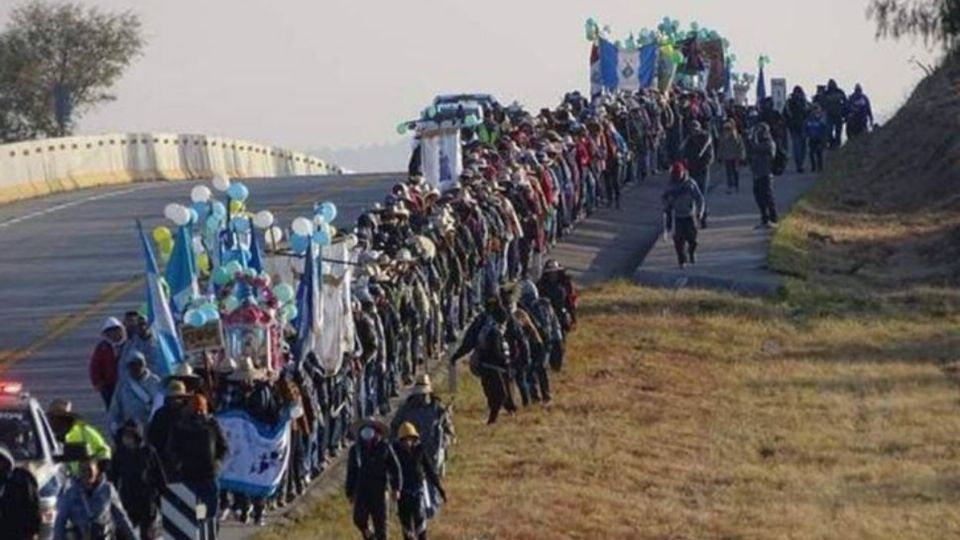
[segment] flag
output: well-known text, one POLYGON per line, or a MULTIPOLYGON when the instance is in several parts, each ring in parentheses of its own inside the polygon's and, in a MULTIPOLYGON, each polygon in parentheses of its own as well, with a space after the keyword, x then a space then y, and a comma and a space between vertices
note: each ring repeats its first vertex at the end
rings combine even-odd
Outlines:
MULTIPOLYGON (((299 284, 296 298, 297 316, 292 325, 297 329, 296 358, 298 362, 303 362, 308 354, 316 349, 322 328, 323 316, 320 293, 320 285, 313 240, 311 240, 305 254, 304 271, 299 284)), ((331 372, 326 375, 333 375, 331 372)))
POLYGON ((264 257, 259 239, 259 234, 257 230, 253 229, 251 231, 250 252, 251 254, 248 263, 248 267, 257 271, 258 274, 262 273, 264 269, 264 265, 263 263, 264 257))
POLYGON ((180 226, 176 234, 175 245, 165 269, 164 276, 169 287, 171 305, 174 314, 178 317, 185 312, 190 302, 199 296, 195 256, 193 252, 192 240, 188 226, 180 226))
POLYGON ((599 47, 600 59, 600 73, 603 86, 608 90, 620 90, 635 91, 655 85, 658 68, 658 57, 659 47, 655 44, 650 44, 635 50, 630 50, 618 47, 605 39, 601 39, 599 47))
POLYGON ((183 361, 184 354, 171 311, 167 295, 162 286, 155 256, 138 220, 137 227, 144 252, 146 266, 147 322, 157 342, 156 366, 158 370, 158 375, 164 377, 173 373, 176 365, 183 361))
POLYGON ((762 101, 767 97, 765 76, 763 64, 761 62, 759 69, 759 75, 758 75, 756 92, 757 100, 758 107, 762 101))
POLYGON ((603 90, 603 83, 600 66, 600 53, 598 41, 594 41, 591 48, 590 63, 590 87, 591 97, 595 97, 601 94, 603 90))
POLYGON ((291 436, 290 419, 288 414, 275 427, 256 421, 245 412, 238 410, 231 410, 216 415, 216 420, 224 435, 229 452, 223 462, 219 477, 220 489, 257 498, 268 498, 274 495, 280 487, 290 460, 291 436))

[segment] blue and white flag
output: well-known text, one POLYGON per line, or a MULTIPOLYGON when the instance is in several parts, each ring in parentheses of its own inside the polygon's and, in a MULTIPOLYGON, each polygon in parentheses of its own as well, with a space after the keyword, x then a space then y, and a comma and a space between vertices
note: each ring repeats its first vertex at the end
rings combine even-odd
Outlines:
POLYGON ((655 85, 657 81, 659 47, 655 44, 649 44, 637 49, 632 50, 618 47, 605 39, 600 39, 600 72, 603 85, 609 91, 619 90, 634 91, 655 85))
POLYGON ((220 473, 220 488, 226 491, 243 494, 255 498, 267 498, 275 494, 280 487, 290 461, 291 433, 289 416, 285 417, 278 425, 272 426, 256 421, 245 412, 238 410, 231 410, 216 415, 215 417, 224 434, 229 452, 223 463, 220 473))
POLYGON ((323 320, 323 314, 321 301, 319 273, 316 258, 315 245, 311 238, 309 246, 305 253, 304 271, 299 284, 296 298, 297 318, 292 324, 297 330, 297 338, 295 350, 295 358, 301 363, 311 351, 315 351, 318 347, 323 320))
POLYGON ((173 312, 179 317, 186 311, 190 302, 199 296, 197 273, 195 256, 193 252, 193 244, 189 226, 180 226, 176 234, 174 247, 165 269, 164 276, 170 290, 170 299, 173 312))
POLYGON ((137 226, 144 254, 146 266, 147 322, 157 342, 156 366, 159 371, 158 375, 164 377, 173 373, 176 365, 183 361, 184 355, 183 350, 170 308, 167 294, 162 285, 155 256, 138 220, 137 226))
POLYGON ((258 274, 263 272, 264 268, 264 255, 260 243, 260 232, 255 229, 252 229, 250 235, 250 258, 248 262, 248 267, 257 271, 258 274))

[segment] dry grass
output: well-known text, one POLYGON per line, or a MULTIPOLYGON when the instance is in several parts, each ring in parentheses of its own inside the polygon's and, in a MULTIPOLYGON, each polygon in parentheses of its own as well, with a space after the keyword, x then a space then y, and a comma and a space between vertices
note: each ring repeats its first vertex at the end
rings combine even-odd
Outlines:
MULTIPOLYGON (((582 329, 571 339, 568 370, 554 378, 556 401, 551 407, 526 410, 490 429, 482 424, 484 405, 475 380, 468 376, 456 406, 460 437, 447 482, 452 501, 431 527, 432 537, 457 539, 624 538, 946 538, 960 536, 960 421, 957 389, 938 366, 958 350, 957 317, 805 317, 787 306, 715 293, 652 291, 617 282, 585 294, 582 329)), ((318 501, 301 521, 264 534, 264 538, 353 538, 347 503, 339 496, 318 501)))

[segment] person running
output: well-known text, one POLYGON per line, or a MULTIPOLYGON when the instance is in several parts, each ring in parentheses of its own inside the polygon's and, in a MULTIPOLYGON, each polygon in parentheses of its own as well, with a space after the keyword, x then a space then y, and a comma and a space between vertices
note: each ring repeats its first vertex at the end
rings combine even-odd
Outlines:
POLYGON ((847 133, 849 138, 854 138, 868 131, 872 128, 874 122, 870 100, 863 92, 861 85, 857 83, 853 94, 851 94, 848 100, 847 133))
POLYGON ((419 434, 413 424, 408 422, 401 425, 398 431, 398 440, 392 445, 400 467, 398 491, 398 512, 403 534, 405 540, 427 540, 427 524, 426 507, 430 505, 429 496, 429 489, 435 490, 444 502, 448 501, 446 493, 442 486, 434 464, 421 443, 419 434))
POLYGON ((126 334, 123 324, 114 317, 108 317, 101 328, 101 339, 96 346, 89 363, 89 373, 92 386, 100 395, 104 403, 105 409, 109 411, 114 392, 118 382, 119 359, 126 340, 126 334))
POLYGON ((739 188, 740 178, 739 171, 740 163, 746 158, 744 142, 733 120, 728 120, 724 123, 722 133, 718 145, 718 157, 724 164, 726 175, 728 194, 739 193, 739 188))
POLYGON ((360 531, 363 540, 387 540, 387 501, 388 481, 394 493, 400 490, 399 463, 391 445, 386 439, 387 426, 374 419, 367 419, 359 425, 357 440, 349 450, 347 461, 347 470, 345 490, 347 498, 353 504, 353 522, 360 531))
POLYGON ((750 158, 753 177, 753 191, 756 203, 760 211, 761 217, 761 223, 757 228, 768 228, 777 224, 778 218, 773 191, 773 162, 777 153, 777 145, 774 141, 767 123, 760 122, 757 126, 750 144, 750 158))
POLYGON ((840 88, 835 80, 831 79, 828 83, 827 88, 823 96, 822 105, 826 113, 830 136, 830 147, 835 148, 841 146, 845 119, 848 109, 848 100, 845 92, 840 88))
POLYGON ((784 114, 790 138, 790 144, 797 173, 803 173, 807 152, 806 120, 809 114, 809 104, 803 90, 800 86, 796 86, 786 104, 784 114))
POLYGON ((40 533, 41 527, 40 506, 37 481, 29 471, 21 467, 17 467, 12 453, 4 446, 0 446, 0 529, 3 537, 12 540, 32 540, 40 533))
POLYGON ((808 141, 811 165, 812 172, 819 172, 823 170, 823 152, 828 140, 829 134, 829 130, 823 110, 819 104, 814 104, 811 109, 811 112, 806 122, 806 134, 808 141))
POLYGON ((119 536, 123 538, 137 538, 133 525, 123 507, 119 496, 113 485, 108 481, 97 460, 89 459, 80 463, 78 480, 72 483, 58 500, 56 520, 54 526, 54 540, 65 540, 72 538, 107 540, 119 536))
POLYGON ((671 169, 671 184, 662 196, 665 220, 665 234, 672 232, 679 268, 684 268, 688 262, 692 264, 696 262, 695 256, 698 233, 697 222, 702 218, 705 211, 704 197, 697 183, 692 179, 683 163, 677 161, 671 169))

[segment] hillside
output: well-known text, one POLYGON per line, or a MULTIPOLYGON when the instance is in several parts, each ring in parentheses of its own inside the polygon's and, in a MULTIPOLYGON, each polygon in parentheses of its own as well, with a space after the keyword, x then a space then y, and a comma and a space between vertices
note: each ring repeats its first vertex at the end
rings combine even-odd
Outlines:
POLYGON ((820 184, 786 221, 775 241, 771 264, 781 271, 801 279, 793 283, 794 293, 843 292, 836 301, 876 307, 884 301, 917 305, 936 310, 954 310, 959 303, 955 290, 960 281, 960 58, 953 57, 921 83, 893 119, 876 132, 852 142, 828 157, 829 167, 820 184))

